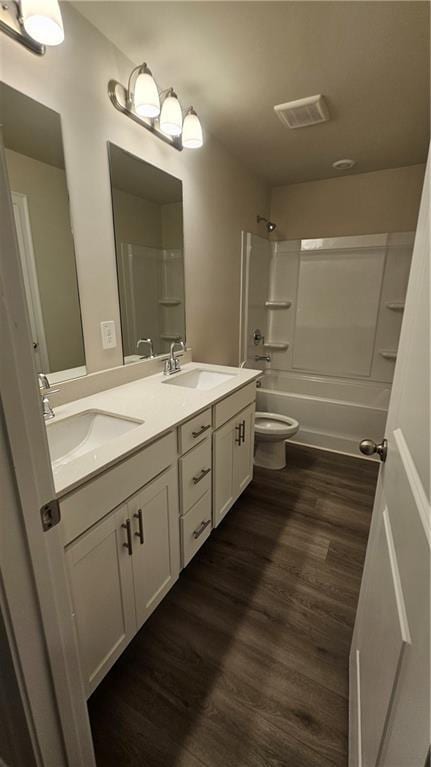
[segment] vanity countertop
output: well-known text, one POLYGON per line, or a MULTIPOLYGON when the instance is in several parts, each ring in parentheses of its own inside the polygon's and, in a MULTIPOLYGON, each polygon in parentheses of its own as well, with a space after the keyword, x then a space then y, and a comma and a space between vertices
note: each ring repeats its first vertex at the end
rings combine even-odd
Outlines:
MULTIPOLYGON (((144 422, 131 430, 76 458, 68 463, 53 466, 54 483, 57 496, 63 496, 94 476, 139 449, 216 403, 245 385, 255 380, 261 375, 262 371, 192 362, 184 365, 180 372, 169 377, 159 373, 56 407, 55 423, 80 413, 98 411, 144 422), (183 374, 195 370, 203 370, 229 374, 234 376, 208 390, 168 385, 183 374)), ((53 422, 46 423, 48 430, 53 422)))

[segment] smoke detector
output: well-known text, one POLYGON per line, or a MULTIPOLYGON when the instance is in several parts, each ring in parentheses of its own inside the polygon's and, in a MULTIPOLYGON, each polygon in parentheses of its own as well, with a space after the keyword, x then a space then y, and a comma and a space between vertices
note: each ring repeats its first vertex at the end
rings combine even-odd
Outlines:
POLYGON ((356 163, 354 160, 347 158, 343 159, 341 159, 336 161, 332 163, 332 167, 337 170, 345 171, 351 169, 356 163))
POLYGON ((274 106, 274 110, 283 124, 287 125, 290 129, 305 127, 321 123, 330 120, 329 110, 323 95, 317 95, 280 104, 274 106))

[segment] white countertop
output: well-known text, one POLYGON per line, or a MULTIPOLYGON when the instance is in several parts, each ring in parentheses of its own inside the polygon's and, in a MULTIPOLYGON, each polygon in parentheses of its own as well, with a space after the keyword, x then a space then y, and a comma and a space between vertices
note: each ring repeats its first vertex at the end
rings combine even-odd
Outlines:
MULTIPOLYGON (((64 495, 113 464, 171 430, 179 425, 260 376, 263 371, 192 362, 183 366, 180 373, 167 377, 160 373, 71 402, 55 408, 55 423, 76 414, 94 410, 138 420, 144 422, 126 433, 81 456, 66 464, 57 466, 53 470, 55 488, 58 496, 64 495), (201 369, 224 373, 233 374, 233 378, 216 386, 209 390, 192 389, 168 384, 169 380, 194 369, 201 369)), ((50 421, 46 426, 50 429, 50 421)))

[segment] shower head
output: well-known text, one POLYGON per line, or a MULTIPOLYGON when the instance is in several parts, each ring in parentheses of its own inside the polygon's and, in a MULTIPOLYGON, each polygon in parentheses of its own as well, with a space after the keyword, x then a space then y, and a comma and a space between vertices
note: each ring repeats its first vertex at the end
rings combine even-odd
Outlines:
POLYGON ((276 229, 277 225, 269 220, 262 216, 258 215, 257 218, 257 223, 264 222, 265 222, 265 227, 267 231, 267 232, 271 233, 276 229))

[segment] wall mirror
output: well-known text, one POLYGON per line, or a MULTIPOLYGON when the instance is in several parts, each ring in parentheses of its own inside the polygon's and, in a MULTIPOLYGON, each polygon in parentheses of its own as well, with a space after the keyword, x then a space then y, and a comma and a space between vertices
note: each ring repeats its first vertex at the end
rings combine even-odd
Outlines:
POLYGON ((185 309, 182 184, 180 180, 113 145, 108 143, 115 238, 124 363, 168 353, 171 342, 180 337, 185 340, 185 309))
POLYGON ((71 225, 60 115, 5 84, 0 82, 0 101, 5 153, 29 314, 37 370, 48 374, 51 383, 85 375, 86 368, 74 247, 71 225))

